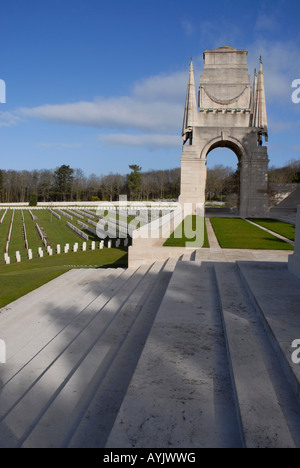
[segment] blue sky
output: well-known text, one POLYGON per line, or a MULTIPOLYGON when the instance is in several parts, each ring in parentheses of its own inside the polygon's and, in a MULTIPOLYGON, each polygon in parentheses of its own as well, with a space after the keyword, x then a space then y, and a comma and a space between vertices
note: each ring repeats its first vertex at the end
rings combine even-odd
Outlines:
MULTIPOLYGON (((248 50, 248 66, 251 80, 261 54, 263 59, 269 129, 268 153, 271 165, 280 167, 290 160, 300 158, 300 104, 294 104, 291 99, 293 80, 300 79, 300 2, 292 0, 239 1, 161 0, 0 0, 0 78, 6 82, 6 104, 0 103, 0 169, 53 169, 63 164, 82 169, 87 176, 93 173, 98 175, 112 172, 127 173, 129 164, 138 164, 145 170, 179 167, 182 148, 181 130, 190 57, 193 57, 196 88, 198 88, 203 65, 203 51, 225 45, 248 50)), ((215 150, 209 156, 209 167, 217 164, 236 165, 236 156, 229 150, 215 150)))

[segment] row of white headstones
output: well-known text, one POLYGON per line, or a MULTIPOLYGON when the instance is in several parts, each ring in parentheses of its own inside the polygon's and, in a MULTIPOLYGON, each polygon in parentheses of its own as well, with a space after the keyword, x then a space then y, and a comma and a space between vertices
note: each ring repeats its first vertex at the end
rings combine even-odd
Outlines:
MULTIPOLYGON (((115 237, 116 233, 119 232, 122 238, 125 247, 128 246, 128 239, 125 235, 132 235, 132 231, 139 225, 147 224, 149 222, 148 213, 141 213, 128 225, 127 221, 118 220, 117 221, 115 212, 109 212, 108 216, 105 220, 100 218, 95 222, 89 219, 89 222, 98 228, 94 229, 78 220, 76 221, 79 225, 92 233, 104 238, 108 235, 115 237), (108 227, 105 229, 105 224, 108 227)), ((83 215, 93 218, 99 218, 100 217, 87 210, 82 211, 78 210, 72 211, 67 209, 64 211, 58 209, 59 215, 49 208, 49 211, 60 219, 62 215, 73 221, 73 214, 77 217, 83 218, 83 215)), ((51 246, 46 244, 43 233, 37 223, 36 224, 37 230, 47 250, 47 255, 52 256, 54 252, 51 246)), ((6 264, 10 264, 11 260, 8 251, 10 232, 4 255, 4 260, 6 264)), ((67 226, 79 233, 87 240, 88 236, 74 226, 67 222, 67 226)), ((17 264, 21 262, 21 256, 19 251, 16 251, 15 255, 17 264)), ((27 248, 28 259, 32 261, 33 255, 32 249, 27 248)), ((39 246, 38 253, 39 257, 44 257, 44 250, 39 246)), ((70 250, 70 245, 66 244, 63 249, 64 253, 68 253, 70 250)), ((62 253, 61 245, 56 245, 56 254, 62 253)), ((73 252, 77 252, 79 248, 79 244, 75 243, 72 250, 73 252)), ((82 251, 87 251, 87 246, 86 241, 82 243, 82 251)), ((25 239, 25 243, 27 240, 25 224, 23 217, 23 226, 25 239)), ((117 238, 115 246, 118 248, 120 246, 121 240, 117 238)), ((92 241, 91 246, 91 250, 95 250, 96 241, 92 241)), ((104 247, 104 242, 102 239, 99 244, 100 249, 104 247)), ((108 248, 112 247, 112 241, 108 239, 108 248)), ((32 219, 36 219, 31 210, 29 210, 32 219)), ((132 215, 136 214, 136 211, 128 212, 128 215, 132 215)), ((14 209, 11 221, 11 226, 12 226, 14 215, 14 209)), ((159 217, 156 213, 154 217, 152 213, 152 218, 159 217)), ((2 222, 6 212, 5 212, 1 221, 2 222)))
MULTIPOLYGON (((79 243, 75 243, 71 249, 69 243, 67 243, 62 250, 60 243, 57 245, 55 251, 52 247, 48 245, 46 249, 47 256, 53 256, 54 253, 58 254, 65 253, 73 252, 77 252, 81 249, 83 251, 87 251, 87 243, 83 242, 80 248, 79 243)), ((4 256, 4 260, 6 264, 10 264, 11 260, 10 256, 5 251, 4 256)), ((41 246, 38 249, 38 256, 43 259, 44 256, 44 251, 41 246)), ((27 249, 28 256, 28 260, 33 260, 33 253, 32 249, 27 249)), ((21 256, 19 251, 16 251, 15 255, 16 257, 16 262, 19 263, 21 262, 21 256)), ((91 250, 96 250, 97 245, 96 241, 91 241, 91 250)), ((116 248, 120 247, 121 243, 121 239, 116 239, 115 246, 116 248)), ((99 243, 99 249, 104 249, 104 242, 102 239, 99 243)), ((112 241, 108 240, 107 244, 107 248, 112 248, 112 241)), ((128 238, 122 240, 125 242, 123 243, 124 247, 128 246, 128 238)))

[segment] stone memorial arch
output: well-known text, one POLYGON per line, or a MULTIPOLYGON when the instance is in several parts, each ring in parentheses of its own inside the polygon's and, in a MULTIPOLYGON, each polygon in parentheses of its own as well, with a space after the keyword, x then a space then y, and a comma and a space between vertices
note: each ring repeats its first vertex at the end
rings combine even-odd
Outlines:
POLYGON ((179 203, 205 204, 206 170, 207 155, 214 149, 220 147, 226 147, 232 150, 237 157, 240 181, 239 206, 239 215, 243 217, 263 215, 268 211, 268 162, 267 147, 263 145, 263 137, 266 142, 268 137, 266 106, 262 62, 260 57, 258 76, 255 69, 252 90, 247 65, 247 51, 228 47, 222 47, 205 51, 203 55, 204 61, 203 73, 201 77, 197 104, 192 59, 190 66, 182 133, 183 141, 183 148, 181 160, 181 187, 179 203))

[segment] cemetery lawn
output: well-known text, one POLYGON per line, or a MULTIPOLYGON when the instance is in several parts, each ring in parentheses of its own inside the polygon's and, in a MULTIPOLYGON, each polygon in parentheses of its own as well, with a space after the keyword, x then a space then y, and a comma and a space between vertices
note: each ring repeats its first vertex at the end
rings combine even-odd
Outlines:
POLYGON ((242 219, 238 218, 226 218, 212 217, 210 220, 219 243, 222 248, 241 249, 254 249, 277 250, 293 250, 293 246, 265 231, 264 231, 242 219))
POLYGON ((73 268, 80 268, 119 267, 123 267, 127 268, 128 264, 127 254, 127 250, 111 248, 91 251, 64 254, 51 256, 46 256, 42 258, 34 258, 33 260, 9 265, 4 265, 0 266, 0 308, 30 292, 73 268))
POLYGON ((175 230, 171 235, 170 238, 165 241, 164 246, 185 247, 187 242, 194 242, 196 244, 190 247, 201 248, 209 248, 209 244, 205 222, 205 218, 194 215, 188 215, 183 221, 175 230), (188 233, 188 227, 192 226, 192 230, 196 232, 196 224, 198 220, 198 229, 204 229, 204 243, 203 238, 200 234, 199 241, 195 241, 196 237, 187 237, 188 233))
POLYGON ((295 225, 279 221, 274 219, 264 218, 249 218, 249 220, 264 227, 293 241, 294 241, 295 237, 295 225))

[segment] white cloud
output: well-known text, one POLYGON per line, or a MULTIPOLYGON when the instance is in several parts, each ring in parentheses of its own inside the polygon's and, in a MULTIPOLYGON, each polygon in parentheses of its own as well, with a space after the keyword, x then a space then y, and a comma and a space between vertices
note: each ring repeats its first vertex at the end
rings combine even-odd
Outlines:
POLYGON ((136 83, 133 88, 133 96, 142 101, 155 101, 178 104, 182 106, 184 105, 185 94, 188 81, 188 63, 187 65, 187 70, 170 74, 161 74, 147 78, 136 83))
POLYGON ((264 33, 268 32, 272 32, 276 30, 278 28, 279 24, 278 20, 274 14, 272 15, 270 11, 267 13, 263 11, 260 11, 258 15, 255 26, 255 30, 258 32, 262 32, 264 33))
POLYGON ((107 135, 99 135, 100 140, 106 144, 114 146, 146 147, 151 151, 162 148, 168 149, 173 148, 178 148, 182 145, 182 141, 180 136, 175 135, 159 134, 143 134, 139 135, 125 134, 111 134, 107 135))
POLYGON ((147 132, 180 132, 188 75, 188 69, 184 72, 177 72, 149 77, 134 84, 130 95, 120 97, 96 98, 92 101, 86 101, 53 105, 47 104, 31 108, 22 108, 17 111, 19 115, 61 124, 88 126, 100 128, 108 128, 114 130, 123 130, 147 132))
POLYGON ((294 42, 271 41, 259 40, 249 48, 248 67, 252 83, 254 68, 258 69, 259 63, 259 56, 262 55, 263 63, 265 89, 266 91, 267 104, 274 104, 283 103, 290 104, 292 91, 291 84, 293 79, 300 78, 300 53, 299 49, 294 42))
POLYGON ((167 104, 159 101, 148 102, 134 97, 121 97, 119 98, 97 99, 91 102, 68 103, 59 105, 44 105, 33 108, 23 108, 18 111, 23 116, 32 117, 51 122, 72 125, 89 126, 103 128, 135 130, 152 132, 153 131, 177 131, 180 127, 183 110, 183 106, 171 103, 167 104))
POLYGON ((14 126, 20 123, 21 119, 20 117, 13 113, 5 111, 1 112, 0 113, 0 127, 7 127, 14 126))
POLYGON ((185 20, 182 21, 182 26, 185 33, 187 37, 191 37, 194 33, 196 28, 195 27, 191 22, 185 19, 185 20))

